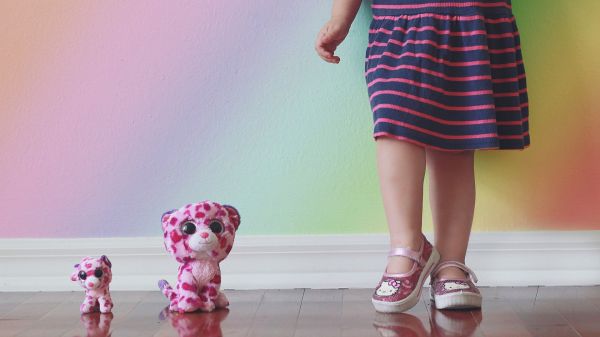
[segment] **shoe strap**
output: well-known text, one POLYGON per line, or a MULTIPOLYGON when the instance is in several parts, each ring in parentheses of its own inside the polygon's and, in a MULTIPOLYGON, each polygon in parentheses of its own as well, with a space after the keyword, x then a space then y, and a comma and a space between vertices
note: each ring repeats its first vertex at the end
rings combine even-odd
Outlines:
POLYGON ((445 261, 438 264, 431 273, 431 280, 433 280, 438 272, 443 269, 449 267, 456 267, 466 272, 473 282, 477 284, 478 280, 474 272, 468 267, 464 264, 460 262, 456 261, 445 261))
POLYGON ((411 249, 403 247, 393 248, 390 250, 388 256, 404 256, 409 258, 416 262, 420 265, 424 265, 423 259, 422 256, 423 248, 425 244, 425 238, 423 238, 423 239, 420 251, 415 251, 411 249))

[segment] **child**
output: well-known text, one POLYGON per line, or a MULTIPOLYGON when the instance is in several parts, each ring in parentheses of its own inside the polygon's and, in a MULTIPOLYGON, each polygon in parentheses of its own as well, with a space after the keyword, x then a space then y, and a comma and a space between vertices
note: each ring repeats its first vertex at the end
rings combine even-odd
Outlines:
MULTIPOLYGON (((430 0, 372 0, 373 17, 369 29, 369 43, 366 51, 365 74, 373 116, 379 179, 390 236, 391 248, 386 269, 372 297, 376 310, 382 312, 400 312, 408 310, 418 302, 425 279, 430 275, 431 297, 437 308, 480 308, 482 295, 474 284, 476 276, 464 263, 472 222, 475 202, 474 151, 480 149, 523 149, 529 146, 527 91, 518 31, 509 0, 450 1, 438 2, 430 0), (435 248, 430 244, 421 231, 423 183, 426 164, 429 170, 430 198, 435 234, 435 248)), ((319 33, 315 48, 320 57, 331 63, 340 63, 340 58, 333 52, 346 36, 360 6, 360 0, 334 0, 332 16, 319 33)))

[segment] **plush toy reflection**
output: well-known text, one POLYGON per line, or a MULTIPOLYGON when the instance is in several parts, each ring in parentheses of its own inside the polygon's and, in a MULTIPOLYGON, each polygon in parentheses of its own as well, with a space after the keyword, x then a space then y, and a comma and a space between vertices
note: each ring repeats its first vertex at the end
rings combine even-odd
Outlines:
POLYGON ((100 258, 84 257, 82 261, 74 266, 75 269, 71 276, 71 280, 78 282, 85 290, 86 297, 80 307, 81 313, 87 313, 100 311, 102 313, 112 312, 113 304, 110 296, 109 287, 112 277, 111 269, 112 265, 108 258, 104 254, 100 258))
POLYGON ((159 280, 159 287, 163 293, 170 301, 169 310, 179 312, 191 312, 199 310, 209 312, 217 308, 223 308, 229 305, 227 298, 220 290, 221 278, 219 263, 227 257, 232 248, 236 232, 240 224, 240 215, 234 207, 210 201, 204 201, 199 203, 189 204, 177 210, 170 211, 162 215, 162 227, 164 234, 164 244, 167 251, 180 263, 176 287, 172 288, 166 280, 159 280))
POLYGON ((223 335, 221 327, 221 322, 223 322, 229 313, 229 309, 221 310, 216 310, 210 313, 199 312, 182 314, 169 312, 168 308, 166 308, 160 315, 160 320, 169 319, 172 327, 176 330, 179 337, 195 337, 199 336, 222 337, 223 335))
POLYGON ((109 337, 111 336, 110 332, 111 322, 113 318, 113 314, 111 313, 104 314, 98 313, 93 313, 85 315, 81 315, 81 320, 86 330, 86 337, 109 337))

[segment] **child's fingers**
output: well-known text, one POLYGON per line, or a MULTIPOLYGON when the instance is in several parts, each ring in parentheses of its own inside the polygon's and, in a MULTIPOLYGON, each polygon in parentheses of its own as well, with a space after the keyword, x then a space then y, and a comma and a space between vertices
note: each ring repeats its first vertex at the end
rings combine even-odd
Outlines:
POLYGON ((340 58, 336 56, 326 57, 319 55, 323 60, 329 63, 334 63, 336 64, 340 62, 340 58))
POLYGON ((324 45, 317 45, 315 49, 316 49, 318 55, 324 60, 331 63, 339 63, 339 57, 335 56, 332 51, 327 50, 324 45))
POLYGON ((336 45, 334 41, 333 35, 330 30, 328 25, 325 25, 320 31, 318 35, 317 40, 315 44, 315 49, 320 57, 327 62, 332 63, 339 63, 340 58, 334 55, 334 52, 336 48, 336 45))
POLYGON ((325 56, 332 56, 333 52, 329 46, 319 41, 318 40, 315 46, 315 50, 316 50, 318 54, 325 56))
POLYGON ((340 62, 340 58, 339 57, 334 55, 331 59, 330 63, 336 63, 336 64, 340 62))

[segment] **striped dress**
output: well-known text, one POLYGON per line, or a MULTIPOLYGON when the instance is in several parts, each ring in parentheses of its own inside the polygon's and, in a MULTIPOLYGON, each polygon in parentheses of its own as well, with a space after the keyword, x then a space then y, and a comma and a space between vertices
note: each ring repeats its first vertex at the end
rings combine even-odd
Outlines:
POLYGON ((428 148, 446 151, 485 149, 523 149, 529 146, 528 100, 525 73, 516 21, 511 8, 511 1, 486 0, 474 1, 457 0, 444 2, 421 0, 372 0, 373 17, 369 30, 369 43, 366 51, 365 74, 374 123, 373 138, 390 137, 410 142, 428 148))

